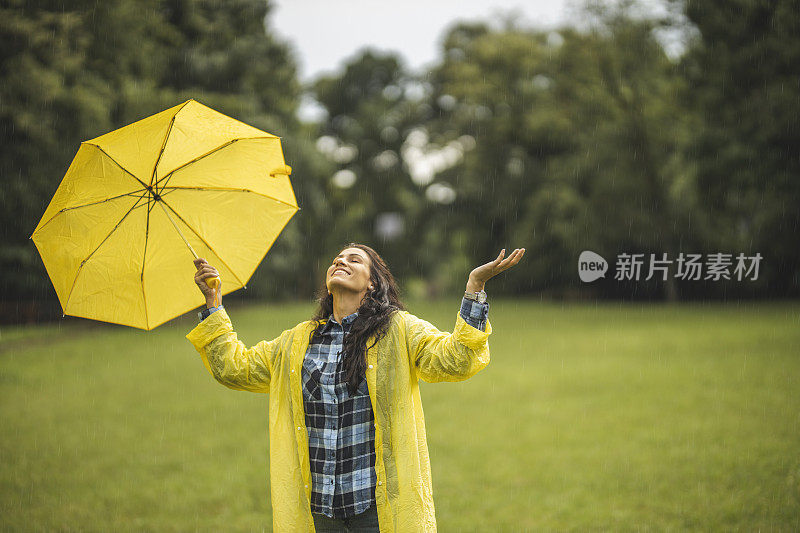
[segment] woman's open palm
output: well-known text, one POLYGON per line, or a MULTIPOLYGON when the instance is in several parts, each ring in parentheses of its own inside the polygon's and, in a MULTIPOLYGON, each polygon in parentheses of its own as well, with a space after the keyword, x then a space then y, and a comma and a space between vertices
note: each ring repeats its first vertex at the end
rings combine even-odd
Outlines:
POLYGON ((525 248, 515 249, 509 256, 504 259, 505 249, 502 250, 496 259, 472 270, 469 277, 476 282, 482 285, 491 278, 517 264, 525 253, 525 248))

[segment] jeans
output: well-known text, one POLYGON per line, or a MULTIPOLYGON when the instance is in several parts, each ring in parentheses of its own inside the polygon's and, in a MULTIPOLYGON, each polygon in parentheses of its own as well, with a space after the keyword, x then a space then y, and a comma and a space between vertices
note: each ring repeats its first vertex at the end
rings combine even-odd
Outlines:
POLYGON ((379 533, 379 525, 376 505, 373 505, 361 513, 351 517, 342 519, 334 519, 321 514, 312 513, 314 521, 315 529, 317 533, 337 533, 341 532, 356 533, 379 533))

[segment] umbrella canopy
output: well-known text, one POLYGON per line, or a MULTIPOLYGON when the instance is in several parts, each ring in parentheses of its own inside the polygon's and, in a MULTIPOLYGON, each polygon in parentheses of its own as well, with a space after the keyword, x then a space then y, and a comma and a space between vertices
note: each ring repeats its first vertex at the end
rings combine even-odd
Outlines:
POLYGON ((193 249, 216 267, 224 281, 224 294, 243 288, 270 247, 299 207, 288 177, 292 170, 285 163, 279 138, 219 113, 191 99, 182 104, 81 144, 76 156, 31 237, 39 251, 65 314, 126 325, 149 330, 206 302, 193 280, 193 249))

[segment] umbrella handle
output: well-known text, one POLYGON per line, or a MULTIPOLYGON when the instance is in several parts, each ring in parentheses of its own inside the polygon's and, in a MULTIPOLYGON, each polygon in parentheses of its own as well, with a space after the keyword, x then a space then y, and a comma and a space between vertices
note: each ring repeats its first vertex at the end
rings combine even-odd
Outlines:
POLYGON ((217 275, 216 277, 208 278, 205 281, 208 286, 214 290, 214 302, 216 308, 221 304, 220 294, 218 288, 220 284, 220 279, 217 275))

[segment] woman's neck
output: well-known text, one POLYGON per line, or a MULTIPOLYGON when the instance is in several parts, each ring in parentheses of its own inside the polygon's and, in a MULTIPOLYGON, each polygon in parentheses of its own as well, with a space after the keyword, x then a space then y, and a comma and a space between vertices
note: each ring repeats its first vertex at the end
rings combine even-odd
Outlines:
POLYGON ((333 299, 333 314, 336 321, 341 324, 343 318, 357 311, 363 298, 366 294, 366 290, 359 293, 348 291, 337 291, 332 293, 333 299))

